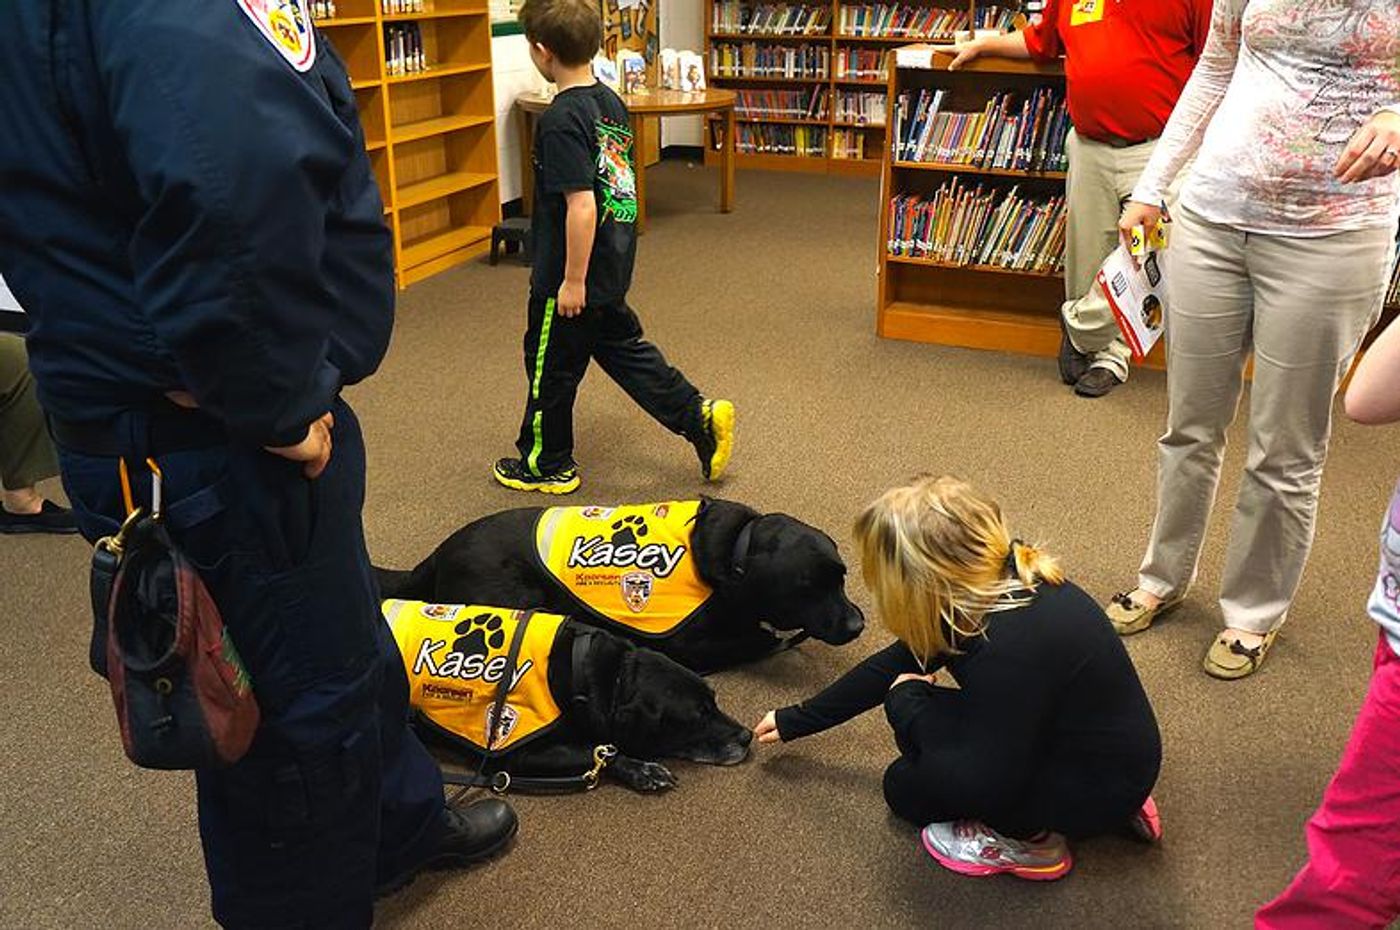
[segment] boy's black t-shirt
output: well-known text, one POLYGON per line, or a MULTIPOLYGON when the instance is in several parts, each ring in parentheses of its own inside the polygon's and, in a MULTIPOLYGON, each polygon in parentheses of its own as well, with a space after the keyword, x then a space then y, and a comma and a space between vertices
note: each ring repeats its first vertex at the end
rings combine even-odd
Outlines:
POLYGON ((627 108, 608 86, 596 84, 562 90, 538 120, 532 157, 535 174, 535 201, 532 229, 533 241, 532 298, 554 298, 563 282, 567 252, 566 229, 567 193, 592 189, 596 195, 598 224, 586 276, 586 304, 595 306, 623 299, 629 287, 635 255, 637 206, 632 133, 627 108))

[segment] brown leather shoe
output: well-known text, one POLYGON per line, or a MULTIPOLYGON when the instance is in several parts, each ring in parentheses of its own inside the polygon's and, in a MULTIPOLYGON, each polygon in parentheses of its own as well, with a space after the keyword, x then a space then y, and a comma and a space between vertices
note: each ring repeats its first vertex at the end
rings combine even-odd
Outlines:
POLYGON ((1123 382, 1109 369, 1101 367, 1091 367, 1074 383, 1074 392, 1081 397, 1094 398, 1105 396, 1123 382))
POLYGON ((1063 383, 1067 385, 1075 385, 1088 370, 1091 362, 1090 358, 1076 349, 1069 337, 1065 322, 1062 315, 1060 319, 1061 340, 1057 360, 1059 374, 1063 383))

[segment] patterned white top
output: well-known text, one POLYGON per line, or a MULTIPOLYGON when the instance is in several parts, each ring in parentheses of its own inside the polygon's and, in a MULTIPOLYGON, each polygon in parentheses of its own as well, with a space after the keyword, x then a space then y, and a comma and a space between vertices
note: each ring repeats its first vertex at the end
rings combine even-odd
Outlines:
POLYGON ((1368 604, 1368 611, 1373 619, 1381 626, 1393 651, 1400 655, 1400 484, 1397 485, 1381 530, 1380 565, 1377 579, 1368 604))
POLYGON ((1381 109, 1400 111, 1400 0, 1215 0, 1211 29, 1201 57, 1132 195, 1134 201, 1157 205, 1171 180, 1194 153, 1199 156, 1182 190, 1181 203, 1208 220, 1251 232, 1301 236, 1314 236, 1381 225, 1395 226, 1400 216, 1400 172, 1360 183, 1342 184, 1333 177, 1334 166, 1354 132, 1381 109))

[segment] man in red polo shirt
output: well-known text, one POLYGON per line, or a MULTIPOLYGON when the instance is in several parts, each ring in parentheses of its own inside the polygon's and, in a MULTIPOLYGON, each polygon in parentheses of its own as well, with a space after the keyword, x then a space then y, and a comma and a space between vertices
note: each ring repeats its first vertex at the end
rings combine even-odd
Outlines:
MULTIPOLYGON (((1104 260, 1117 245, 1121 203, 1129 196, 1204 46, 1211 20, 1211 0, 1047 0, 1042 16, 1022 31, 959 43, 952 69, 982 55, 1049 61, 1065 55, 1068 106, 1074 127, 1068 137, 1066 286, 1059 365, 1061 379, 1083 397, 1102 397, 1127 379, 1131 354, 1093 277, 1104 260)), ((1168 211, 1174 204, 1177 190, 1189 171, 1183 170, 1167 196, 1168 211)))

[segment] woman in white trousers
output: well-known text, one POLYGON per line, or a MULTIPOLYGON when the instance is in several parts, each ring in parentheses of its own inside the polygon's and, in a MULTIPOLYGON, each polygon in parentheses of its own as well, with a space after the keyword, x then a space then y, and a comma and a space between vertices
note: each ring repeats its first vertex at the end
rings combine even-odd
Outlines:
POLYGON ((1200 548, 1217 489, 1227 430, 1237 412, 1246 360, 1254 353, 1246 468, 1232 521, 1220 597, 1225 629, 1213 641, 1203 662, 1207 674, 1226 679, 1246 677, 1259 667, 1288 612, 1310 550, 1335 391, 1382 307, 1400 213, 1400 71, 1400 7, 1395 0, 1217 0, 1204 52, 1122 216, 1121 230, 1157 222, 1163 192, 1192 155, 1197 160, 1183 188, 1167 251, 1169 420, 1159 448, 1158 507, 1136 589, 1115 596, 1107 610, 1120 634, 1138 633, 1185 596, 1197 572, 1200 548))

